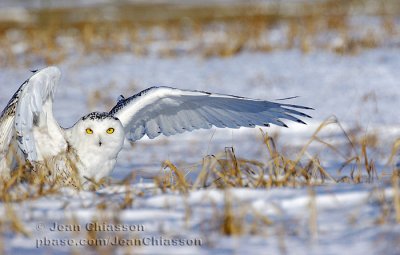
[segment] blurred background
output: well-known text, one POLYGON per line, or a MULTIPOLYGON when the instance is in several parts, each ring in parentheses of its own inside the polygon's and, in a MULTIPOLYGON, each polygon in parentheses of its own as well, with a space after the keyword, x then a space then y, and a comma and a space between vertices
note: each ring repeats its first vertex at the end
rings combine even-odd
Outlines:
POLYGON ((228 57, 245 51, 258 52, 268 52, 296 48, 306 53, 318 50, 326 50, 341 54, 354 54, 362 50, 383 46, 400 47, 399 23, 400 1, 394 0, 257 0, 250 1, 240 0, 210 0, 202 1, 186 0, 156 1, 134 0, 1 0, 0 5, 0 67, 13 66, 25 66, 57 64, 71 57, 80 57, 89 54, 97 54, 106 57, 112 54, 123 52, 139 56, 155 55, 164 58, 168 58, 190 54, 206 58, 213 57, 228 57))

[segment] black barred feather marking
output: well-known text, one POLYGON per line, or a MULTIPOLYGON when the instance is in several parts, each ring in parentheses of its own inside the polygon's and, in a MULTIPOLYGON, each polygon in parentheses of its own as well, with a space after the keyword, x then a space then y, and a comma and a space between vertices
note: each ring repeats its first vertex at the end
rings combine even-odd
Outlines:
POLYGON ((97 120, 112 119, 117 120, 119 119, 115 117, 109 113, 105 112, 94 112, 90 113, 81 118, 81 120, 86 120, 88 119, 93 120, 97 120))
POLYGON ((0 118, 1 119, 6 116, 14 116, 20 95, 23 87, 27 84, 29 80, 26 80, 19 88, 14 94, 5 107, 2 112, 0 118))

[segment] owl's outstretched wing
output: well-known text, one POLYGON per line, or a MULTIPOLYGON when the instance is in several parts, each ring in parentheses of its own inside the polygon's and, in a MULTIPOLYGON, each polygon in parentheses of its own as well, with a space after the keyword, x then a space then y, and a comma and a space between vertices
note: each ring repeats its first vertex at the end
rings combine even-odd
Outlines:
MULTIPOLYGON (((42 151, 38 151, 39 146, 35 136, 39 136, 43 143, 52 143, 45 138, 57 138, 62 141, 64 139, 59 126, 54 119, 52 111, 52 104, 55 90, 61 75, 60 70, 56 67, 47 67, 34 73, 29 79, 24 82, 13 96, 1 114, 0 119, 0 157, 3 157, 8 152, 10 144, 15 139, 19 148, 23 153, 28 161, 37 161, 42 159, 42 151)), ((51 150, 57 150, 56 147, 51 150)))
POLYGON ((167 136, 197 129, 207 129, 213 126, 220 127, 237 128, 242 127, 269 126, 269 123, 281 126, 288 127, 279 119, 286 119, 305 124, 303 121, 294 116, 311 117, 295 109, 313 109, 308 107, 286 104, 282 104, 266 101, 226 95, 197 91, 183 90, 166 87, 151 87, 129 98, 125 99, 121 97, 116 105, 109 113, 118 118, 122 123, 128 135, 128 139, 132 141, 138 140, 146 134, 151 139, 163 134, 167 136))

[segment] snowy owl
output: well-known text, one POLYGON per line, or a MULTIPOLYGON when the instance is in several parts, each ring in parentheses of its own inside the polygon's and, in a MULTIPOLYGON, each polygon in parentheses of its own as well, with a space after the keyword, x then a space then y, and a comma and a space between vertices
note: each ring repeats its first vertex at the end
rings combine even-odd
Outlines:
POLYGON ((32 76, 24 82, 13 96, 1 114, 0 121, 0 174, 3 179, 8 179, 16 170, 22 168, 32 176, 42 176, 47 180, 67 185, 81 187, 92 181, 96 182, 109 175, 115 166, 119 152, 122 148, 125 138, 131 141, 137 141, 145 135, 152 139, 162 134, 168 136, 196 129, 208 129, 214 126, 220 128, 226 127, 231 128, 263 126, 267 126, 271 123, 279 126, 288 127, 279 119, 286 119, 306 124, 294 116, 311 117, 295 109, 312 109, 303 106, 284 104, 235 96, 188 90, 183 90, 167 87, 152 87, 128 98, 120 96, 116 105, 108 112, 96 112, 90 113, 81 118, 71 128, 61 128, 53 116, 52 107, 55 91, 61 76, 60 70, 53 66, 34 72, 32 76))

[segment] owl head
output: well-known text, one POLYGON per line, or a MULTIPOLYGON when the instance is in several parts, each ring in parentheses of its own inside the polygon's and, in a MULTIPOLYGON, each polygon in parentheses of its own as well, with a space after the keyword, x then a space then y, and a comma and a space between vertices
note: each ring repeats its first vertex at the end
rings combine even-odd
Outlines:
POLYGON ((124 129, 119 119, 105 112, 93 112, 81 118, 70 130, 70 135, 69 139, 75 149, 79 150, 80 154, 93 155, 93 154, 100 155, 107 158, 115 158, 122 148, 125 135, 124 129))

